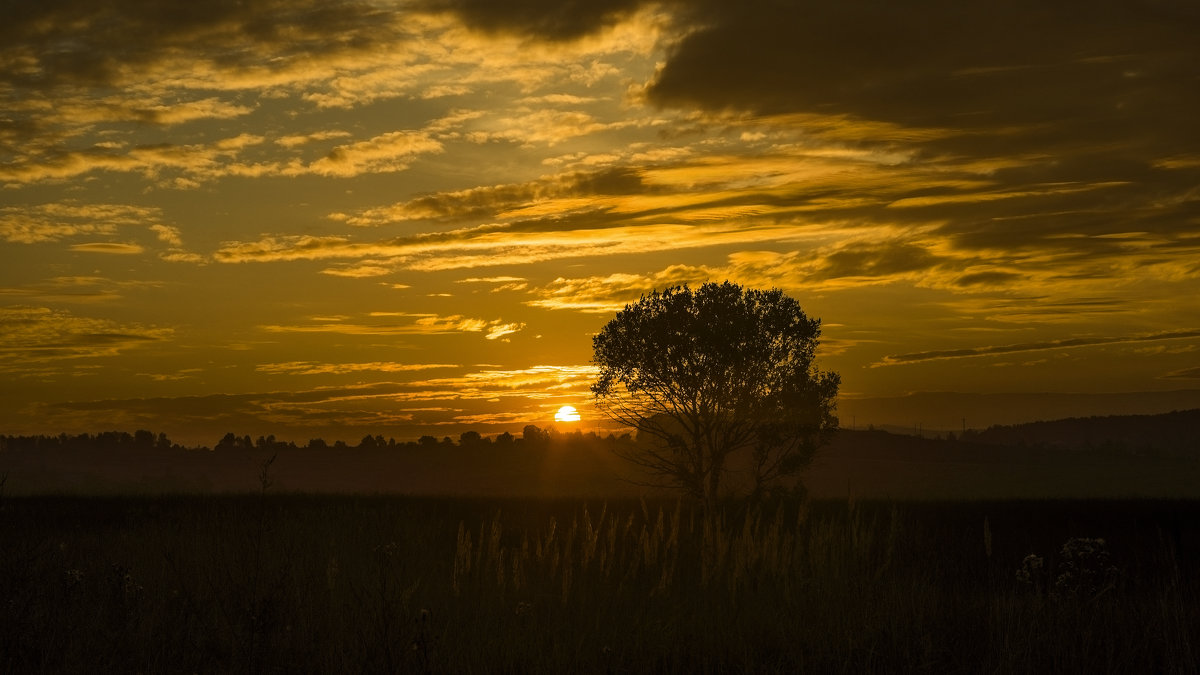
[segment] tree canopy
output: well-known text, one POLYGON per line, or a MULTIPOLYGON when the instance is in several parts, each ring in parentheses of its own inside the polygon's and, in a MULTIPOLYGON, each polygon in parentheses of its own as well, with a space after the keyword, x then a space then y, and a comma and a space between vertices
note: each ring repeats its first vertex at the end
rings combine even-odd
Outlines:
POLYGON ((783 477, 797 474, 836 428, 835 401, 840 379, 836 373, 818 371, 813 363, 820 334, 820 320, 807 318, 797 301, 778 290, 752 290, 729 282, 705 284, 694 291, 685 285, 654 292, 625 307, 594 338, 594 361, 600 371, 591 389, 602 409, 613 419, 636 430, 643 441, 624 456, 647 472, 651 484, 674 487, 711 505, 721 493, 722 485, 734 482, 756 496, 783 477))

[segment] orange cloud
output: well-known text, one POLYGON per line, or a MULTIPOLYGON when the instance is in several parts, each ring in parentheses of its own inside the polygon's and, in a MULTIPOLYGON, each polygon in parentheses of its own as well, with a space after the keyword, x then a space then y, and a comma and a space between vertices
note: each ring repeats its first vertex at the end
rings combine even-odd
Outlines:
POLYGON ((19 374, 29 369, 31 364, 67 359, 110 357, 132 349, 163 341, 172 336, 173 329, 146 326, 134 323, 120 323, 108 319, 80 316, 64 310, 29 306, 0 307, 0 321, 6 328, 0 335, 0 371, 19 374))
POLYGON ((130 243, 100 242, 92 242, 71 245, 69 250, 84 252, 124 255, 134 255, 143 253, 145 249, 141 245, 130 243))
POLYGON ((283 174, 312 173, 325 176, 349 177, 367 173, 379 173, 400 171, 408 168, 410 161, 419 155, 440 153, 444 150, 441 143, 420 132, 398 131, 380 135, 365 141, 336 147, 326 156, 301 169, 289 167, 283 174))
POLYGON ((434 369, 455 368, 461 367, 453 364, 413 364, 390 362, 345 363, 320 363, 305 361, 261 364, 255 367, 255 371, 269 374, 300 375, 321 375, 369 372, 389 373, 410 372, 434 369))
MULTIPOLYGON (((162 216, 159 208, 116 204, 86 204, 63 202, 22 206, 9 206, 0 208, 0 236, 7 241, 17 243, 33 243, 53 241, 84 235, 115 235, 119 228, 135 225, 149 225, 162 216)), ((164 227, 156 224, 150 227, 164 227)))
POLYGON ((262 325, 260 329, 276 333, 336 333, 350 335, 392 335, 415 334, 432 335, 462 332, 473 333, 486 333, 485 338, 492 340, 517 332, 525 326, 520 323, 506 323, 499 319, 491 321, 457 315, 445 316, 426 314, 390 313, 376 312, 369 315, 374 318, 396 318, 409 320, 401 323, 394 322, 350 323, 339 317, 327 317, 323 322, 301 325, 262 325))

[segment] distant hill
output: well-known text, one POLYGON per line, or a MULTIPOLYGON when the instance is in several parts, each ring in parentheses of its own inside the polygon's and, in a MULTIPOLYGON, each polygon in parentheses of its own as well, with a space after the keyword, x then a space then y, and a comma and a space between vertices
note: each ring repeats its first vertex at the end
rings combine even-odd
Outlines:
POLYGON ((1144 456, 1200 457, 1200 408, 1154 415, 1118 415, 1098 417, 1079 417, 1014 425, 998 425, 968 436, 971 440, 996 445, 1032 445, 1080 451, 1084 450, 1144 456))
POLYGON ((879 430, 866 431, 842 430, 820 453, 805 475, 805 483, 816 497, 882 497, 943 499, 982 498, 1200 497, 1200 409, 1160 414, 1078 418, 989 428, 985 431, 922 437, 879 430))
POLYGON ((872 425, 876 428, 895 428, 900 431, 910 432, 920 428, 927 432, 960 431, 964 428, 982 429, 995 425, 1014 425, 1041 420, 1056 420, 1094 415, 1154 415, 1176 410, 1200 409, 1200 388, 1162 391, 1103 393, 981 393, 959 392, 916 392, 902 396, 857 398, 840 397, 838 403, 838 414, 844 427, 861 429, 872 425))

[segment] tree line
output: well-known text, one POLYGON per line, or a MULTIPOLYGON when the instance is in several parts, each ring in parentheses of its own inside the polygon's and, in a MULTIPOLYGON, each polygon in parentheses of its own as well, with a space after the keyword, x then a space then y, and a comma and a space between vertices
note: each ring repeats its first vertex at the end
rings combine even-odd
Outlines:
POLYGON ((0 451, 21 452, 77 452, 88 453, 180 451, 201 452, 271 451, 378 450, 486 449, 544 448, 553 445, 569 445, 579 443, 616 445, 632 442, 629 434, 602 436, 594 432, 562 432, 552 428, 544 429, 532 424, 525 426, 519 436, 506 431, 494 436, 485 436, 474 430, 462 432, 456 440, 448 436, 421 435, 417 440, 398 441, 393 437, 367 434, 354 446, 340 439, 330 443, 318 436, 303 444, 278 439, 272 434, 255 438, 228 432, 212 446, 187 446, 171 441, 166 433, 138 430, 134 432, 109 431, 92 434, 88 433, 48 435, 0 435, 0 451))

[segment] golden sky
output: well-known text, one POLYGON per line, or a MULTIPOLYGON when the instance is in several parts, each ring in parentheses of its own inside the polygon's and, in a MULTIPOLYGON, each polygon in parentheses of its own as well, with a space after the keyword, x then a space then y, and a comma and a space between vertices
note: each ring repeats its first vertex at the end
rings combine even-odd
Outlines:
MULTIPOLYGON (((0 38, 0 434, 149 429, 208 444, 228 431, 293 439, 517 432, 527 423, 549 426, 560 405, 579 407, 584 427, 599 424, 587 399, 592 337, 622 305, 657 287, 713 280, 784 289, 824 325, 821 367, 842 373, 843 421, 872 422, 866 401, 914 392, 1009 393, 1161 392, 1196 388, 1200 365, 1200 14, 1191 2, 909 3, 642 2, 253 0, 208 2, 51 0, 8 7, 0 38)), ((960 410, 929 412, 957 421, 960 410)))

